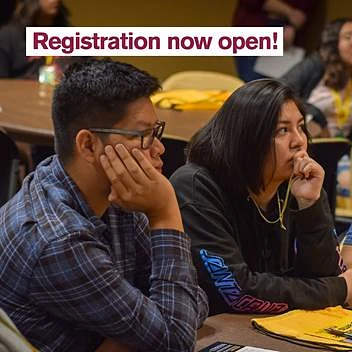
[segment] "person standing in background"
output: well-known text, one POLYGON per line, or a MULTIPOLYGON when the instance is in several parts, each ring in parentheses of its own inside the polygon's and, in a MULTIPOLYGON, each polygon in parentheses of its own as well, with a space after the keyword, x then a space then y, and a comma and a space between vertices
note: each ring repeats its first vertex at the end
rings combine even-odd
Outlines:
MULTIPOLYGON (((49 62, 45 57, 26 57, 26 27, 31 26, 54 26, 65 27, 70 25, 69 18, 69 11, 61 0, 24 0, 19 3, 14 14, 9 23, 0 28, 0 78, 21 79, 27 79, 38 80, 40 70, 45 64, 49 62)), ((22 143, 17 145, 25 156, 21 157, 29 164, 30 169, 48 156, 54 153, 53 148, 48 146, 35 145, 30 148, 22 143)), ((56 57, 54 62, 56 74, 54 75, 58 78, 69 64, 86 60, 86 58, 76 57, 56 57)))
POLYGON ((312 105, 322 113, 327 121, 327 127, 317 134, 312 137, 324 137, 328 136, 335 137, 346 137, 351 138, 352 130, 352 106, 351 102, 352 88, 352 18, 340 18, 328 23, 321 36, 321 42, 319 50, 315 52, 304 60, 296 65, 280 79, 286 83, 295 90, 298 95, 312 105))
MULTIPOLYGON (((41 57, 27 57, 25 52, 26 46, 26 41, 25 30, 27 26, 69 26, 69 12, 61 0, 23 0, 18 7, 9 23, 3 26, 0 30, 0 78, 18 78, 33 79, 37 80, 40 67, 45 64, 45 58, 41 57)), ((63 67, 72 62, 72 58, 68 59, 62 59, 56 60, 56 64, 63 67)))
MULTIPOLYGON (((289 48, 295 42, 299 41, 299 36, 305 25, 309 16, 317 2, 316 0, 238 0, 237 6, 234 12, 232 22, 232 26, 284 26, 284 47, 289 48)), ((258 57, 242 56, 236 56, 234 57, 238 75, 241 79, 247 82, 256 79, 263 78, 262 75, 254 71, 254 67, 258 57)))

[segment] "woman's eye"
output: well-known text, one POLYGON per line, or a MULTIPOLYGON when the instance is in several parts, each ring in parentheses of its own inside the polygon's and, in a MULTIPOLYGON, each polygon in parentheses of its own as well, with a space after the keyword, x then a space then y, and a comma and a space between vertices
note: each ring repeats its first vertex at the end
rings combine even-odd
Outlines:
POLYGON ((306 125, 302 124, 298 126, 298 130, 301 132, 303 132, 305 128, 305 126, 306 125))
POLYGON ((281 127, 283 128, 279 128, 276 133, 278 135, 283 135, 288 132, 288 128, 286 127, 281 127))

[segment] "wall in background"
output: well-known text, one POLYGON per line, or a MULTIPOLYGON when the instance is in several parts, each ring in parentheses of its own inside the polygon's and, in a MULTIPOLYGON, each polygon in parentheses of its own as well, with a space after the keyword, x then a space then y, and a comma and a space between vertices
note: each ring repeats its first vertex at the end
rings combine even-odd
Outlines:
MULTIPOLYGON (((130 0, 126 1, 118 0, 63 0, 71 12, 72 24, 76 26, 156 26, 160 27, 165 26, 229 26, 235 5, 237 0, 180 0, 176 1, 154 0, 145 1, 141 0, 130 0)), ((155 75, 162 80, 176 71, 197 69, 218 71, 235 75, 235 69, 232 57, 119 57, 118 59, 135 65, 155 75)), ((352 0, 318 0, 321 4, 318 12, 320 21, 326 10, 328 20, 338 17, 352 15, 352 0)), ((316 46, 316 39, 311 39, 310 43, 312 48, 316 46)))
POLYGON ((327 0, 327 16, 329 21, 340 17, 352 17, 352 1, 348 0, 327 0))

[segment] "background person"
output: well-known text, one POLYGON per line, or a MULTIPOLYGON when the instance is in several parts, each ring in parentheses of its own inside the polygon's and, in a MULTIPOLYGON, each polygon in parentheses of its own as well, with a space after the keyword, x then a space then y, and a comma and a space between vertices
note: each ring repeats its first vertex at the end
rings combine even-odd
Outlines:
MULTIPOLYGON (((45 57, 27 57, 25 52, 26 42, 25 30, 27 26, 62 26, 64 27, 69 25, 69 14, 67 9, 61 0, 23 0, 18 6, 17 10, 8 24, 0 28, 0 78, 21 78, 38 80, 39 70, 45 63, 45 57)), ((73 62, 72 58, 62 58, 56 60, 56 64, 63 70, 69 63, 73 62)))
MULTIPOLYGON (((242 27, 251 26, 255 27, 268 26, 284 26, 284 47, 287 49, 294 43, 300 42, 299 34, 302 34, 304 28, 308 18, 315 6, 317 0, 238 0, 237 5, 233 14, 232 22, 232 26, 242 27)), ((258 57, 244 56, 235 56, 234 58, 238 76, 246 82, 264 77, 253 70, 258 57)))
POLYGON ((307 138, 302 105, 289 88, 278 81, 264 79, 248 83, 234 92, 215 115, 213 119, 191 139, 188 154, 188 163, 173 174, 171 181, 176 191, 186 232, 191 237, 193 258, 198 271, 200 285, 208 295, 211 315, 223 312, 277 313, 292 309, 317 309, 351 302, 351 271, 341 274, 337 240, 325 192, 321 189, 325 172, 307 153, 307 138))
POLYGON ((194 351, 196 331, 207 315, 207 298, 197 284, 196 271, 192 263, 189 238, 183 232, 183 226, 174 190, 169 182, 161 173, 164 148, 160 141, 165 123, 158 121, 149 96, 160 88, 157 79, 131 65, 105 60, 91 60, 70 67, 55 90, 53 100, 53 119, 57 154, 45 160, 25 180, 20 191, 0 209, 0 304, 26 338, 41 351, 94 351, 107 338, 121 342, 133 350, 154 351, 194 351))
POLYGON ((327 125, 321 122, 321 128, 317 131, 316 136, 332 136, 330 137, 342 136, 351 138, 352 116, 352 34, 352 18, 341 18, 333 21, 327 25, 322 34, 320 47, 318 51, 314 53, 298 64, 282 77, 282 80, 291 86, 298 94, 321 112, 327 121, 327 125))
MULTIPOLYGON (((40 70, 49 60, 44 57, 26 57, 26 36, 25 32, 27 26, 54 26, 65 27, 69 25, 69 13, 64 3, 60 0, 24 0, 18 3, 18 6, 9 23, 0 28, 0 78, 29 79, 38 80, 40 70)), ((22 143, 18 143, 19 148, 25 156, 21 156, 29 166, 29 170, 48 156, 54 153, 53 147, 37 145, 29 147, 22 143)), ((56 57, 54 63, 57 78, 59 78, 67 66, 72 63, 86 60, 85 58, 75 57, 56 57)))

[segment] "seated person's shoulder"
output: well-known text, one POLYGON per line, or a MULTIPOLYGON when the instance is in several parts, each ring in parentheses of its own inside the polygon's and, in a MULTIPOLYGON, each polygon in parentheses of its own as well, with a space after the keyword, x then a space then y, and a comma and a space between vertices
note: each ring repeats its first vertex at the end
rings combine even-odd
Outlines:
POLYGON ((210 171, 205 168, 192 163, 188 163, 180 168, 171 176, 170 181, 175 189, 178 200, 181 207, 187 204, 194 204, 203 207, 213 206, 216 204, 225 204, 226 200, 225 194, 210 171))
POLYGON ((214 182, 212 177, 209 171, 205 168, 193 163, 188 163, 182 166, 178 169, 175 172, 170 178, 170 181, 174 187, 186 186, 184 187, 191 186, 197 184, 202 184, 207 181, 214 182))
POLYGON ((73 233, 93 233, 97 227, 103 224, 100 218, 96 217, 76 185, 73 182, 63 171, 56 160, 48 159, 38 166, 36 170, 25 179, 19 192, 3 207, 2 212, 6 220, 6 227, 11 231, 16 232, 27 233, 27 237, 33 240, 48 242, 61 238, 73 233))

